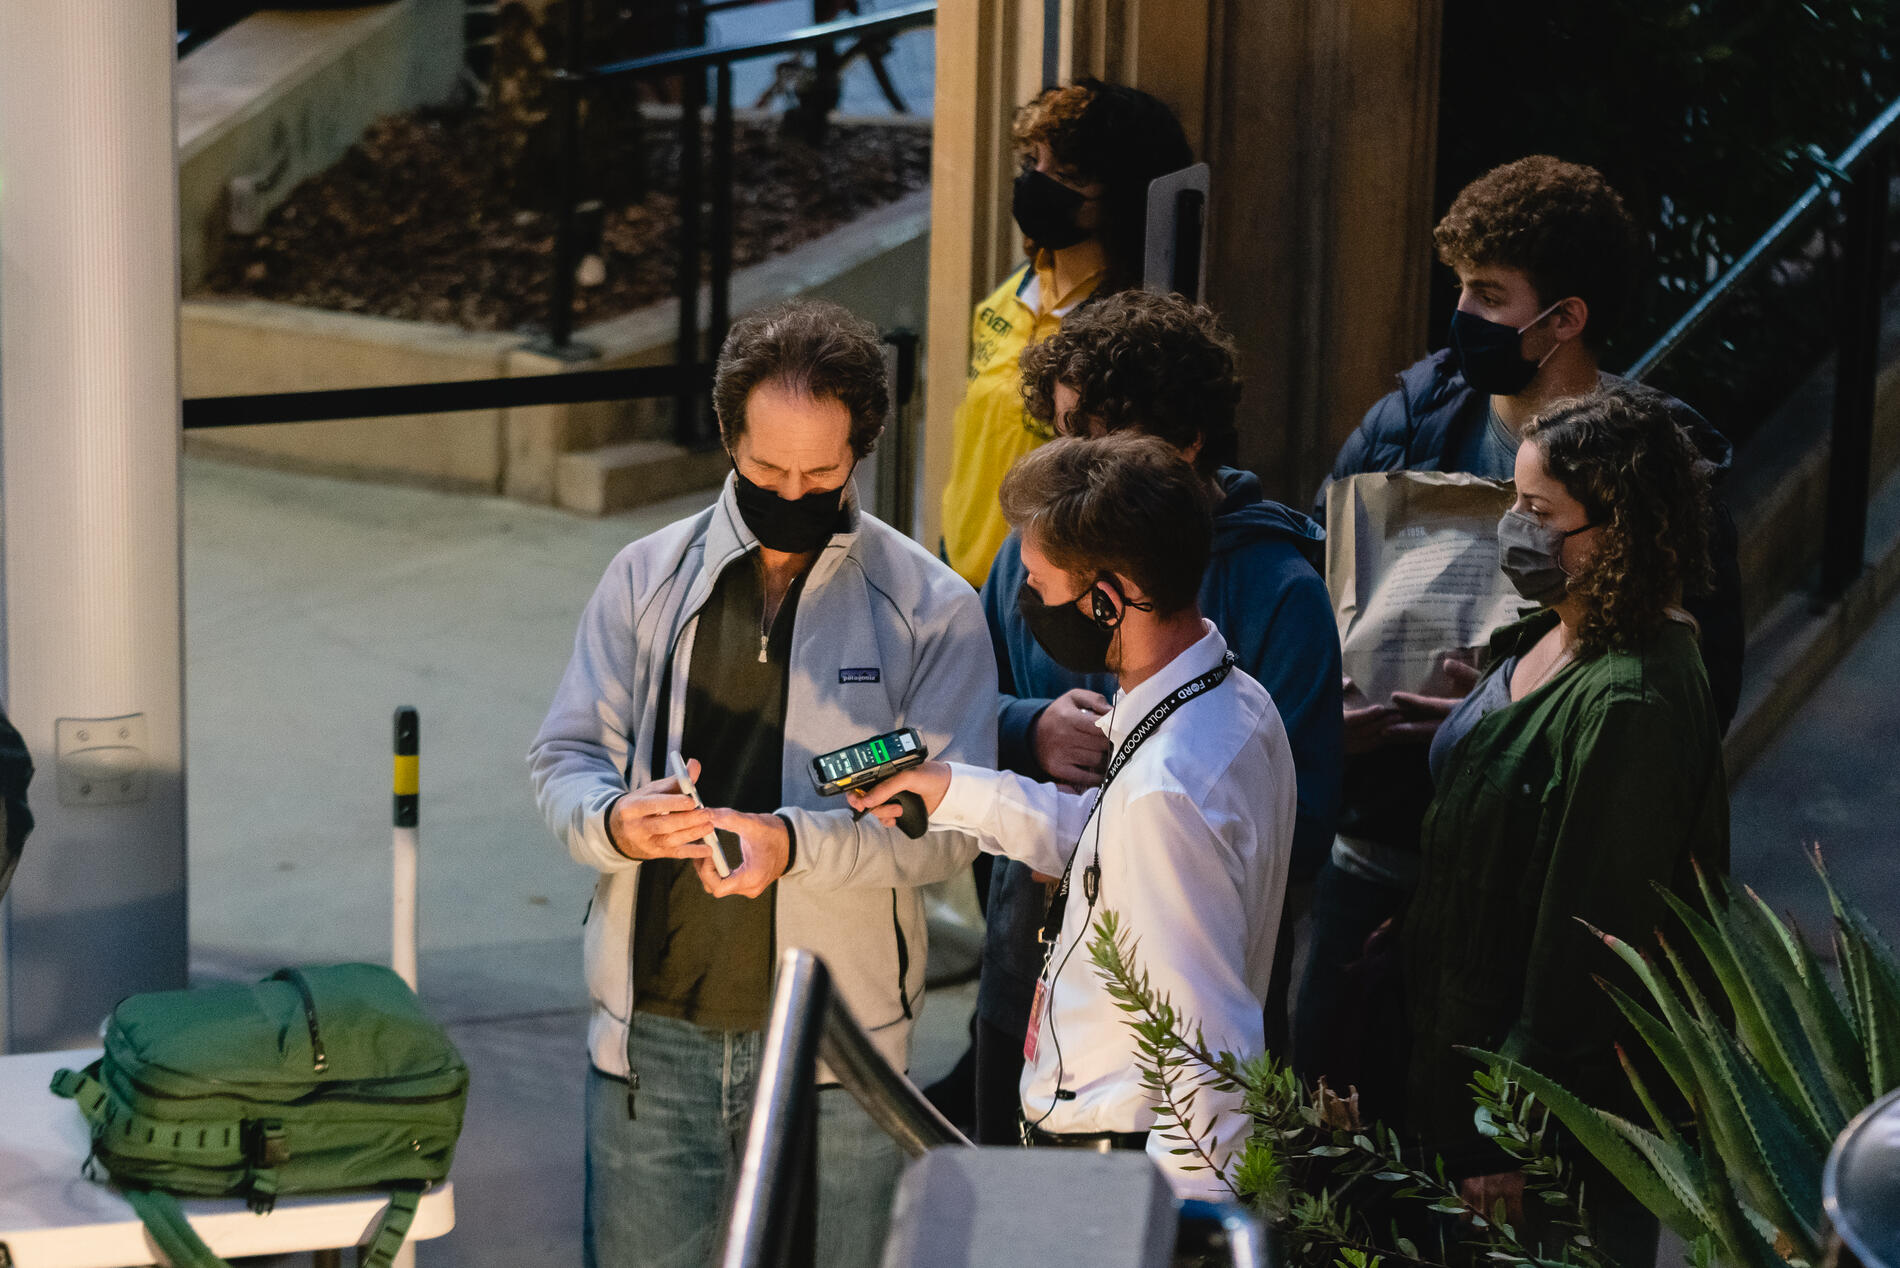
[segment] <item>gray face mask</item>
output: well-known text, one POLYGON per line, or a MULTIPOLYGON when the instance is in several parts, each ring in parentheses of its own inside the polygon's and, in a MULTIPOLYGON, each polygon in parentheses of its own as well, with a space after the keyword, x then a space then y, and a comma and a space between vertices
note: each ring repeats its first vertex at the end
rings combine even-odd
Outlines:
POLYGON ((1592 523, 1570 531, 1552 529, 1526 513, 1509 509, 1500 520, 1498 527, 1499 566, 1516 590, 1527 601, 1547 606, 1561 600, 1567 592, 1570 575, 1562 566, 1561 556, 1564 540, 1596 526, 1592 523))

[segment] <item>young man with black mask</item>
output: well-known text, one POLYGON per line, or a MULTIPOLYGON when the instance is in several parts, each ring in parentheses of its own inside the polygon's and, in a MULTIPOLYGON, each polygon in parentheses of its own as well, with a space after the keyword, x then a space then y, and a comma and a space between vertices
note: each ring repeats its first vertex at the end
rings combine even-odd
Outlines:
MULTIPOLYGON (((1269 691, 1285 726, 1299 778, 1290 880, 1293 911, 1282 922, 1276 978, 1265 1021, 1267 1047, 1284 1056, 1294 929, 1302 901, 1334 841, 1341 768, 1340 650, 1332 606, 1320 573, 1325 532, 1310 517, 1264 498, 1257 477, 1231 466, 1237 445, 1235 413, 1241 390, 1235 346, 1210 309, 1182 298, 1135 289, 1108 296, 1077 311, 1057 332, 1022 355, 1023 394, 1028 412, 1064 435, 1099 435, 1127 431, 1160 437, 1202 474, 1214 499, 1214 538, 1197 605, 1235 652, 1238 665, 1269 691)), ((999 764, 1024 775, 1085 789, 1100 784, 1109 746, 1098 726, 1115 686, 1108 674, 1078 675, 1060 666, 1038 643, 1016 603, 1025 575, 1018 533, 1005 540, 981 593, 999 667, 999 764)), ((1025 1028, 1042 956, 1036 938, 1047 896, 1025 865, 1004 861, 991 876, 976 1022, 974 1119, 980 1144, 1013 1139, 1025 1028)))
MULTIPOLYGON (((808 772, 813 757, 900 727, 915 727, 933 753, 983 764, 994 760, 994 664, 976 594, 926 550, 857 508, 850 475, 881 432, 889 401, 876 331, 835 305, 801 301, 737 321, 720 354, 713 401, 734 470, 712 507, 629 545, 613 560, 582 617, 572 659, 529 757, 540 809, 573 858, 601 872, 586 924, 586 965, 593 1006, 587 1103, 586 1263, 631 1268, 704 1264, 731 1193, 758 1069, 774 964, 781 947, 806 947, 823 958, 845 1003, 896 1068, 903 1069, 925 978, 925 930, 918 886, 958 874, 977 853, 967 834, 932 829, 919 840, 817 794, 808 772), (715 827, 743 838, 744 864, 719 878, 705 840, 715 827), (704 810, 666 772, 671 752, 687 758, 704 810)), ((831 1266, 877 1264, 900 1163, 893 1144, 840 1088, 828 1086, 820 1098, 819 1260, 831 1266)))
MULTIPOLYGON (((1001 485, 1002 508, 1020 537, 1023 578, 1015 602, 1038 643, 1055 662, 1078 674, 1113 673, 1117 695, 1098 724, 1111 750, 1100 788, 1079 791, 961 762, 927 762, 852 799, 888 819, 896 808, 879 805, 900 789, 919 793, 935 822, 976 833, 984 849, 1061 880, 1041 924, 1045 955, 1028 1021, 1019 1103, 1032 1145, 1146 1148, 1182 1197, 1232 1196, 1220 1177, 1157 1130, 1157 1104, 1143 1082, 1129 1019, 1107 992, 1087 949, 1103 915, 1113 911, 1141 969, 1212 1048, 1252 1057, 1263 1050, 1262 1004, 1268 992, 1292 851, 1297 785, 1285 728, 1269 692, 1245 672, 1196 601, 1213 540, 1212 487, 1172 446, 1153 436, 1120 432, 1096 439, 1062 438, 1022 459, 1001 485)), ((1219 1165, 1248 1134, 1237 1098, 1201 1088, 1192 1130, 1219 1165)))
MULTIPOLYGON (((1440 260, 1457 273, 1460 292, 1446 347, 1401 372, 1397 389, 1376 402, 1342 448, 1327 483, 1359 473, 1398 470, 1463 472, 1510 480, 1525 424, 1553 402, 1623 381, 1601 368, 1604 340, 1619 329, 1636 296, 1644 249, 1640 231, 1618 195, 1593 168, 1533 155, 1492 170, 1463 189, 1433 233, 1440 260)), ((1341 972, 1380 923, 1400 909, 1416 875, 1419 827, 1433 792, 1424 752, 1455 699, 1398 693, 1392 702, 1369 701, 1349 691, 1344 716, 1347 754, 1338 838, 1313 894, 1314 940, 1296 1011, 1294 1065, 1309 1080, 1325 1074, 1335 1087, 1354 1081, 1373 1101, 1374 1085, 1390 1085, 1392 1070, 1365 1064, 1370 1054, 1386 1050, 1353 1031, 1377 1019, 1341 1019, 1341 972)), ((1662 412, 1687 433, 1711 471, 1714 511, 1709 530, 1715 587, 1685 600, 1701 627, 1701 648, 1721 726, 1725 729, 1739 701, 1744 636, 1735 527, 1718 491, 1732 451, 1729 442, 1688 405, 1659 394, 1662 412)), ((1469 686, 1477 673, 1452 661, 1446 671, 1469 686)))

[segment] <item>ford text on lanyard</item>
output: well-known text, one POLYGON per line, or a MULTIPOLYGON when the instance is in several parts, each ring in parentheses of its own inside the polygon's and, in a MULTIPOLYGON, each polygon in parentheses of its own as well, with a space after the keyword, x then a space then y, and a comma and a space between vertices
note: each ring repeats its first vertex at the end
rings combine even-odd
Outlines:
MULTIPOLYGON (((1055 892, 1046 909, 1039 936, 1047 955, 1058 939, 1066 910, 1075 858, 1082 848, 1081 840, 1116 777, 1143 743, 1152 736, 1176 709, 1218 685, 1227 677, 1236 660, 1234 653, 1227 652, 1219 665, 1185 684, 1159 703, 1124 739, 1105 771, 1104 778, 1055 892)), ((1086 900, 1092 905, 1099 895, 1100 869, 1099 847, 1082 875, 1086 900)))

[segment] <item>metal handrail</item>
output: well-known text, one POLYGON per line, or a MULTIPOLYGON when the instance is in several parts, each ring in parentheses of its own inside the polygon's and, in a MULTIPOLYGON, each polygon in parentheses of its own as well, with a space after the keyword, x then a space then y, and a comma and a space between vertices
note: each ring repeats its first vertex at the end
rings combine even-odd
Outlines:
POLYGON ((722 1268, 771 1268, 811 1262, 814 1229, 811 1222, 816 1182, 817 1066, 821 1055, 833 1074, 874 1120, 913 1158, 939 1145, 972 1145, 882 1056, 836 994, 824 963, 807 950, 791 949, 782 952, 739 1178, 714 1262, 722 1268))
POLYGON ((725 45, 702 45, 598 65, 581 72, 586 79, 604 79, 628 74, 677 73, 800 50, 850 36, 875 37, 933 24, 938 6, 935 0, 927 0, 884 12, 850 17, 797 29, 769 38, 725 45))
POLYGON ((1835 377, 1817 601, 1825 605, 1840 600, 1864 569, 1872 459, 1873 421, 1877 395, 1879 337, 1887 247, 1887 217, 1896 139, 1900 139, 1900 99, 1886 107, 1835 160, 1817 159, 1824 172, 1628 371, 1630 379, 1644 380, 1714 314, 1732 302, 1744 284, 1770 260, 1779 258, 1799 224, 1826 199, 1832 186, 1841 185, 1835 240, 1838 245, 1835 377))
MULTIPOLYGON (((886 1060, 847 1008, 833 997, 825 1011, 821 1056, 833 1075, 883 1131, 911 1158, 919 1157, 932 1148, 948 1145, 968 1146, 972 1144, 912 1083, 886 1060)), ((787 955, 809 955, 795 950, 787 955)))
POLYGON ((1718 309, 1724 307, 1757 270, 1776 256, 1801 221, 1844 176, 1851 178, 1855 170, 1900 128, 1900 100, 1894 101, 1835 158, 1818 164, 1825 170, 1713 285, 1632 364, 1625 376, 1641 382, 1718 309))

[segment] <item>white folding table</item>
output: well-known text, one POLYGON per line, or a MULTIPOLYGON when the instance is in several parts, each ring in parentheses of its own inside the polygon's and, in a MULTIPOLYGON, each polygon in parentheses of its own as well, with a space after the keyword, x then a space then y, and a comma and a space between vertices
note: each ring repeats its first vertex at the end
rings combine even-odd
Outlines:
MULTIPOLYGON (((87 1178, 81 1171, 90 1147, 88 1128, 74 1102, 55 1096, 48 1087, 56 1069, 85 1067, 101 1054, 96 1048, 0 1056, 0 1265, 15 1268, 131 1268, 164 1262, 129 1204, 108 1184, 87 1178)), ((239 1199, 184 1199, 181 1203, 193 1227, 213 1251, 224 1257, 316 1251, 320 1261, 335 1262, 334 1250, 360 1245, 370 1238, 387 1203, 371 1191, 341 1194, 284 1196, 269 1215, 256 1215, 239 1199)), ((409 1232, 411 1241, 442 1236, 454 1225, 453 1185, 446 1181, 425 1191, 409 1232)))

